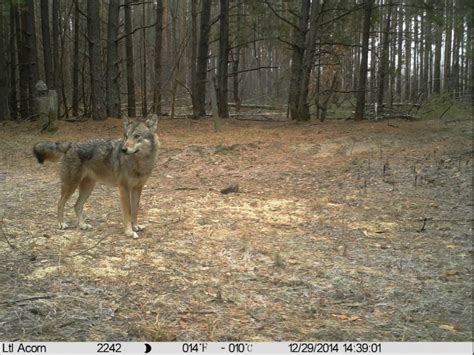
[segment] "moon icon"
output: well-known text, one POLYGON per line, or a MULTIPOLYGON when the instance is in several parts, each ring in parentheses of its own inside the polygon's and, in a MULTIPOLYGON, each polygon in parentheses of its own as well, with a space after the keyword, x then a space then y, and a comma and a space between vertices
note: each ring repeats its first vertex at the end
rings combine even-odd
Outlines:
POLYGON ((147 353, 151 352, 152 348, 150 344, 146 343, 145 344, 145 353, 147 353))

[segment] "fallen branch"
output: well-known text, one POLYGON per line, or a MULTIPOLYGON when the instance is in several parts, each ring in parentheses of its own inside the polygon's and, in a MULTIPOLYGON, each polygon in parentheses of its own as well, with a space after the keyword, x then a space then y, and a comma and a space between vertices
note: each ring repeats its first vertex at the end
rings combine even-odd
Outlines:
POLYGON ((8 238, 4 230, 3 229, 3 218, 0 222, 0 229, 5 240, 12 250, 16 250, 16 246, 11 243, 8 238))
POLYGON ((1 304, 6 304, 11 305, 22 302, 27 301, 32 301, 42 299, 50 299, 55 297, 55 295, 47 295, 43 296, 38 296, 23 298, 23 299, 4 301, 0 303, 1 304))
MULTIPOLYGON (((270 105, 252 104, 240 104, 240 108, 256 108, 263 109, 274 110, 275 108, 275 107, 270 105)), ((235 107, 236 105, 236 103, 230 102, 228 103, 229 107, 235 107)))
POLYGON ((241 116, 232 116, 231 114, 231 117, 237 120, 248 121, 268 122, 284 122, 288 121, 286 120, 273 119, 267 116, 263 115, 258 115, 261 117, 263 117, 263 119, 253 118, 245 118, 240 115, 241 116))
POLYGON ((449 110, 452 106, 452 104, 450 104, 448 108, 441 114, 440 119, 444 118, 443 117, 449 110))

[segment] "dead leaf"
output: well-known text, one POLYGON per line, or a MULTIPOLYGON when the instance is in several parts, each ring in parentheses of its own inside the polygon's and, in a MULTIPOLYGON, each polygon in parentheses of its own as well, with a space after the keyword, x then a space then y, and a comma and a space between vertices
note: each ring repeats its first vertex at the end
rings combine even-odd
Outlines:
POLYGON ((360 319, 360 317, 356 315, 348 316, 350 315, 340 314, 330 314, 334 317, 339 320, 348 321, 354 321, 360 319))
POLYGON ((446 277, 450 276, 454 276, 459 275, 459 271, 455 270, 451 270, 453 271, 448 271, 444 273, 445 278, 446 277))
POLYGON ((342 320, 348 320, 349 317, 347 315, 339 314, 330 314, 337 319, 342 320))
POLYGON ((455 325, 443 324, 444 325, 439 325, 439 328, 445 330, 453 332, 455 332, 459 330, 460 329, 456 326, 455 325))

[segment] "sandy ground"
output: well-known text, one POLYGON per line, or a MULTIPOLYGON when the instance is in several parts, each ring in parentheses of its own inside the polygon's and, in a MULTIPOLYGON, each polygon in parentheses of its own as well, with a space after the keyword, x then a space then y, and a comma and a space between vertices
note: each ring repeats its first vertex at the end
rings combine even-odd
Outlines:
MULTIPOLYGON (((442 121, 335 122, 299 124, 288 122, 223 121, 221 133, 213 133, 211 120, 163 120, 158 127, 162 147, 159 159, 143 194, 140 219, 147 227, 137 241, 123 236, 118 193, 113 187, 98 185, 86 205, 86 214, 93 231, 57 230, 55 214, 59 190, 58 163, 37 164, 31 154, 32 145, 40 140, 75 141, 96 137, 121 137, 121 122, 112 118, 104 122, 62 123, 56 135, 39 134, 37 123, 3 123, 0 128, 0 340, 86 341, 103 340, 157 340, 262 341, 299 340, 472 341, 472 126, 470 121, 456 121, 452 118, 442 121), (232 184, 239 184, 239 192, 225 195, 219 191, 232 184)), ((68 204, 66 218, 74 227, 73 198, 68 204)))

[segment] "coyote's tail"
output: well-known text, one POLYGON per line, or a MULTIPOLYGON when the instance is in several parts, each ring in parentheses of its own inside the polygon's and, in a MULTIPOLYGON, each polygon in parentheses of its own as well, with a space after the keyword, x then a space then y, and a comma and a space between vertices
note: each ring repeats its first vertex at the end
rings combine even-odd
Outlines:
POLYGON ((70 143, 52 142, 42 142, 35 144, 33 148, 33 152, 39 163, 42 164, 45 160, 56 161, 60 160, 64 154, 67 152, 70 147, 70 143))

